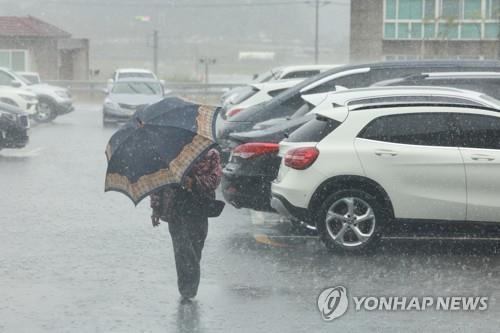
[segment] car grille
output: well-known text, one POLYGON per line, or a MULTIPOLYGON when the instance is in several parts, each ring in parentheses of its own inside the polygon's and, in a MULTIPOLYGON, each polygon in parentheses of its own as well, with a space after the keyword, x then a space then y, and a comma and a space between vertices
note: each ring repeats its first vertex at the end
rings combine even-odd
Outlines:
POLYGON ((20 125, 25 128, 28 128, 29 126, 29 121, 28 116, 22 115, 24 116, 19 116, 18 120, 20 125))
POLYGON ((125 110, 130 110, 134 111, 142 109, 147 106, 147 104, 139 105, 120 104, 119 104, 120 107, 125 110))

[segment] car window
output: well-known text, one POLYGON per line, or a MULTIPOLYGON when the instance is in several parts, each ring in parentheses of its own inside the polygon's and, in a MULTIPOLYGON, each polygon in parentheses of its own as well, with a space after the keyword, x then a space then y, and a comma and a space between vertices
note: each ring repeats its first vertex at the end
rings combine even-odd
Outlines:
POLYGON ((112 94, 135 94, 156 95, 160 95, 162 90, 160 84, 148 82, 119 82, 114 84, 112 90, 112 94))
POLYGON ((461 147, 472 148, 495 149, 500 149, 500 118, 492 116, 465 114, 457 114, 455 117, 459 128, 458 145, 461 147))
POLYGON ((321 72, 318 70, 305 70, 303 71, 297 71, 288 73, 284 75, 281 79, 289 79, 306 78, 315 75, 319 74, 321 72))
POLYGON ((14 77, 11 76, 7 73, 3 71, 0 71, 0 85, 6 85, 10 86, 11 85, 13 80, 14 80, 14 77))
POLYGON ((305 115, 311 110, 315 107, 311 104, 306 102, 290 117, 293 119, 304 116, 305 115))
POLYGON ((291 142, 319 142, 338 127, 341 123, 341 122, 328 118, 317 115, 316 118, 311 120, 295 131, 284 141, 291 142))
POLYGON ((437 146, 453 146, 453 139, 454 137, 450 120, 450 115, 445 113, 412 113, 410 114, 404 114, 384 116, 378 118, 369 123, 360 133, 357 137, 367 139, 395 143, 416 145, 437 146))

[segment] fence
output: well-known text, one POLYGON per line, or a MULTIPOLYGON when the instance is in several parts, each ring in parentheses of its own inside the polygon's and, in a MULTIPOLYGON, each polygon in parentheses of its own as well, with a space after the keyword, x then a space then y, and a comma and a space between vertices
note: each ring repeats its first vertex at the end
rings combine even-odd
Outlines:
MULTIPOLYGON (((175 94, 185 96, 206 97, 215 98, 221 95, 225 92, 236 87, 241 86, 241 84, 226 84, 222 83, 212 84, 195 83, 187 82, 166 82, 165 86, 167 90, 171 90, 175 94)), ((107 84, 106 82, 96 81, 47 81, 47 83, 57 86, 68 88, 75 96, 85 96, 97 98, 105 95, 107 84)))

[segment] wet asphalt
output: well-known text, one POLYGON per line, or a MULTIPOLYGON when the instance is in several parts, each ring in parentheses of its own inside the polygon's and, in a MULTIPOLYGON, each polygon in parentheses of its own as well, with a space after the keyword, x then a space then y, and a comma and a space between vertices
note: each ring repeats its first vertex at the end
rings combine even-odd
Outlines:
MULTIPOLYGON (((103 193, 105 166, 104 148, 114 129, 102 129, 99 106, 81 104, 74 113, 58 118, 54 123, 32 126, 29 146, 21 150, 0 150, 0 332, 439 332, 497 332, 500 325, 500 241, 490 239, 499 235, 492 231, 480 240, 417 239, 410 237, 385 239, 376 253, 361 255, 340 255, 327 251, 315 237, 303 237, 289 230, 286 224, 273 222, 271 217, 227 207, 222 216, 210 221, 209 234, 202 260, 202 279, 198 297, 190 304, 181 304, 177 289, 173 254, 167 224, 153 230, 149 221, 150 211, 147 200, 136 207, 121 193, 103 193), (458 311, 356 311, 352 301, 346 314, 331 322, 323 321, 317 307, 317 297, 324 288, 345 285, 349 296, 489 296, 489 309, 482 312, 458 311)), ((438 236, 435 232, 427 232, 425 236, 431 238, 438 236)))

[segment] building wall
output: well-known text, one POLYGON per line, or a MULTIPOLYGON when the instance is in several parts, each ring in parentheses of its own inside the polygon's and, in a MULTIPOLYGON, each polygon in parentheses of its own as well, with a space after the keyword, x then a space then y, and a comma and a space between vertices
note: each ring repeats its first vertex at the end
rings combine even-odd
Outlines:
POLYGON ((387 58, 392 58, 395 56, 402 56, 402 58, 411 56, 420 59, 444 59, 448 58, 492 59, 498 59, 499 51, 499 42, 489 40, 477 41, 460 41, 444 40, 438 41, 432 40, 411 41, 385 40, 383 43, 383 55, 387 58))
POLYGON ((26 70, 39 72, 43 79, 57 79, 58 65, 58 59, 57 40, 48 38, 39 38, 35 39, 31 38, 15 38, 11 37, 7 38, 0 38, 0 49, 17 49, 28 50, 28 61, 26 70))
POLYGON ((383 0, 351 0, 351 24, 350 47, 350 61, 355 63, 358 62, 377 61, 383 59, 383 50, 382 43, 383 35, 382 26, 383 18, 383 0))
POLYGON ((469 58, 500 59, 500 41, 493 39, 469 40, 425 39, 408 40, 398 39, 384 39, 383 29, 384 21, 384 0, 352 0, 351 5, 351 34, 350 61, 354 62, 377 61, 385 59, 404 59, 469 58))

